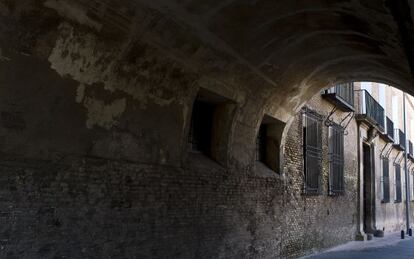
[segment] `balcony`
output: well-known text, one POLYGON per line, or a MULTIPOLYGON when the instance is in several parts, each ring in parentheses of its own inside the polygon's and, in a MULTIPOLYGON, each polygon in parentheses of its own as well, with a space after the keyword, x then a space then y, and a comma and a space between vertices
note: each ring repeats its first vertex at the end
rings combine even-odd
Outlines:
POLYGON ((358 109, 357 113, 355 117, 357 120, 362 121, 373 126, 377 127, 379 131, 384 132, 385 127, 385 123, 384 108, 365 90, 356 90, 355 93, 357 97, 358 101, 358 109))
POLYGON ((388 117, 386 117, 385 120, 385 129, 383 133, 381 133, 381 136, 386 142, 391 143, 389 142, 394 142, 394 125, 392 120, 388 117))
POLYGON ((405 144, 406 138, 405 133, 404 133, 399 129, 395 129, 395 138, 394 145, 393 145, 397 150, 404 151, 405 149, 405 144))
POLYGON ((344 84, 340 84, 330 88, 322 92, 322 96, 343 111, 347 112, 351 112, 355 111, 354 104, 354 84, 352 83, 348 83, 344 84))
POLYGON ((414 147, 412 142, 410 141, 408 141, 408 157, 412 160, 414 160, 414 147))

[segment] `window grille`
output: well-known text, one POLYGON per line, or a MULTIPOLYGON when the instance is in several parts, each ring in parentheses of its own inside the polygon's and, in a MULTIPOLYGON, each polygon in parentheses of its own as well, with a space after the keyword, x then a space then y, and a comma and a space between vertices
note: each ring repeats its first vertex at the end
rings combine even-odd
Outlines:
POLYGON ((334 124, 329 127, 329 171, 330 175, 329 186, 330 195, 341 194, 344 192, 344 130, 340 125, 334 124))
POLYGON ((382 201, 387 204, 390 200, 390 190, 389 171, 389 159, 387 158, 383 158, 382 161, 382 176, 383 180, 382 184, 383 188, 383 197, 382 201))
POLYGON ((395 167, 395 174, 396 198, 395 202, 401 202, 402 200, 401 180, 401 168, 399 164, 396 164, 395 167))
POLYGON ((303 116, 303 146, 304 168, 304 178, 305 176, 304 190, 306 194, 321 194, 321 163, 322 157, 321 128, 322 122, 321 116, 312 111, 306 110, 303 116))

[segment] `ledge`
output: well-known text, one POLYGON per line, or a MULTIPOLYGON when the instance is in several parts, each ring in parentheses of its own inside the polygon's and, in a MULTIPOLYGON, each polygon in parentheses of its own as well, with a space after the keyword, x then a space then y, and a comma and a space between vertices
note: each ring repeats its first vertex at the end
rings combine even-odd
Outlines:
POLYGON ((335 105, 340 109, 343 111, 348 112, 354 112, 355 110, 354 106, 346 101, 337 94, 335 93, 324 93, 323 92, 322 97, 326 99, 335 105))

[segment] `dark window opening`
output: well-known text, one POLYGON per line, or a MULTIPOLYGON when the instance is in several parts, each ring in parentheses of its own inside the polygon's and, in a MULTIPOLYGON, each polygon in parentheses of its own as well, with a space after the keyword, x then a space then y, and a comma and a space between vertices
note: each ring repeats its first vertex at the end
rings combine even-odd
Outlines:
POLYGON ((322 131, 321 124, 322 119, 321 116, 316 113, 307 109, 303 115, 303 147, 304 169, 305 184, 304 189, 305 194, 321 194, 321 172, 322 150, 322 143, 321 139, 322 131))
POLYGON ((402 201, 402 197, 401 180, 401 166, 398 164, 396 164, 395 167, 395 177, 396 195, 395 202, 398 203, 402 201))
POLYGON ((200 152, 210 157, 211 147, 211 135, 213 118, 214 110, 214 106, 211 104, 197 100, 194 103, 190 129, 189 136, 189 142, 191 146, 192 151, 200 152))
POLYGON ((386 203, 390 202, 390 190, 389 171, 389 162, 388 158, 383 158, 382 160, 382 164, 383 180, 382 178, 383 184, 382 182, 383 188, 383 197, 382 202, 386 203))
POLYGON ((209 157, 216 162, 222 165, 226 165, 228 162, 228 158, 227 154, 229 142, 229 136, 231 132, 233 120, 237 107, 236 103, 232 100, 203 88, 200 89, 194 102, 188 132, 187 145, 188 143, 188 150, 194 153, 199 153, 209 157))
POLYGON ((281 172, 282 157, 283 155, 281 151, 282 136, 285 128, 285 123, 275 118, 268 115, 264 115, 259 129, 257 135, 256 139, 255 160, 262 163, 267 167, 272 170, 279 173, 281 172))
POLYGON ((330 182, 329 180, 330 186, 329 191, 330 195, 336 195, 343 194, 344 190, 344 129, 339 125, 335 124, 330 126, 329 149, 329 164, 330 182))
POLYGON ((257 137, 256 142, 256 161, 258 161, 262 162, 266 164, 267 163, 266 159, 267 155, 266 152, 267 154, 266 148, 267 150, 267 125, 263 124, 260 127, 257 137))
POLYGON ((373 147, 364 143, 362 151, 363 159, 362 164, 363 162, 363 223, 363 228, 365 233, 374 233, 375 229, 374 223, 375 215, 375 177, 373 173, 373 147))

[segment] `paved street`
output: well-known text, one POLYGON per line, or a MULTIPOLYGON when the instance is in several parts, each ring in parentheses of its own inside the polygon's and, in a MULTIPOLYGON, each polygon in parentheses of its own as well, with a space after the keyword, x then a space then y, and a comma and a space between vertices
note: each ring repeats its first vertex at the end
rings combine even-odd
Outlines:
POLYGON ((353 241, 346 244, 331 249, 323 253, 306 257, 307 259, 311 258, 314 259, 325 258, 334 259, 338 258, 345 259, 373 258, 377 259, 386 258, 414 258, 414 238, 408 236, 403 240, 400 239, 399 233, 393 233, 395 234, 390 234, 383 238, 375 238, 370 241, 361 242, 353 241))

